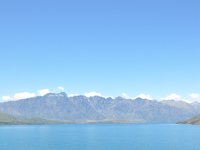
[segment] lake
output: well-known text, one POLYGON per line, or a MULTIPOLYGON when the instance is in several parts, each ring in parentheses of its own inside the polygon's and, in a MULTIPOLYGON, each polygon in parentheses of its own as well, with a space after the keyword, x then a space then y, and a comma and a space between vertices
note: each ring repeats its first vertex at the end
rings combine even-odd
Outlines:
POLYGON ((0 150, 200 150, 200 126, 185 125, 167 124, 70 124, 68 125, 30 125, 8 126, 0 126, 0 150))

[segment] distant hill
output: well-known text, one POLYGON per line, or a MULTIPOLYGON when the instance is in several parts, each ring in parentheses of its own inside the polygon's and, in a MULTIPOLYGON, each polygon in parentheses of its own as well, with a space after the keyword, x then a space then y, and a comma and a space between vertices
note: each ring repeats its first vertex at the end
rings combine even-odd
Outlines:
POLYGON ((14 116, 4 113, 0 112, 0 125, 10 125, 25 124, 50 124, 59 123, 59 122, 46 120, 44 119, 34 118, 30 119, 32 118, 26 118, 28 119, 24 118, 14 117, 14 116))
POLYGON ((19 121, 14 117, 8 114, 0 112, 0 124, 11 124, 9 123, 15 124, 19 121))
POLYGON ((200 104, 191 104, 180 101, 159 101, 143 99, 139 98, 135 99, 125 99, 121 97, 113 98, 106 98, 97 96, 91 97, 80 96, 68 97, 66 93, 51 93, 44 96, 40 96, 32 98, 22 100, 0 103, 0 111, 15 117, 20 118, 25 118, 29 119, 34 118, 42 118, 46 121, 47 120, 52 120, 57 122, 74 123, 86 123, 91 122, 95 123, 102 122, 110 122, 114 123, 118 122, 123 123, 162 123, 175 123, 182 120, 185 120, 200 113, 200 104))
POLYGON ((200 125, 200 115, 196 115, 198 116, 193 117, 190 119, 180 122, 177 123, 179 124, 189 124, 196 125, 200 125))

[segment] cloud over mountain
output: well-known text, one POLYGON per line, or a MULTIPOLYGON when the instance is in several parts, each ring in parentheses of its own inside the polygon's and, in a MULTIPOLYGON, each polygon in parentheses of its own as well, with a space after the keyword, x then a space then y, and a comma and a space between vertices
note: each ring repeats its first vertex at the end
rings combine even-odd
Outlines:
POLYGON ((27 92, 23 92, 15 93, 14 95, 10 96, 2 96, 2 100, 5 101, 16 101, 17 100, 30 98, 38 96, 43 96, 51 92, 50 91, 49 89, 41 89, 40 91, 39 89, 37 93, 27 92))
POLYGON ((175 93, 173 93, 169 95, 161 99, 164 100, 182 100, 181 96, 175 93))
POLYGON ((37 95, 35 93, 25 92, 19 92, 21 93, 17 93, 12 96, 2 96, 2 100, 5 101, 13 101, 23 99, 34 97, 37 95))
MULTIPOLYGON (((8 101, 15 101, 17 100, 30 98, 38 96, 43 96, 49 93, 55 93, 55 91, 58 92, 64 92, 65 90, 66 89, 62 86, 59 86, 55 89, 51 90, 47 88, 41 89, 36 92, 26 92, 28 91, 23 92, 19 92, 12 95, 5 95, 1 97, 1 101, 5 102, 8 101)), ((192 93, 187 96, 184 97, 176 93, 173 93, 166 96, 159 99, 160 98, 155 99, 156 100, 160 101, 161 100, 168 100, 183 101, 191 103, 196 102, 200 102, 200 94, 198 93, 192 93)), ((102 94, 96 91, 93 91, 82 94, 80 93, 74 93, 68 94, 69 97, 80 96, 78 95, 83 95, 89 98, 89 97, 100 96, 98 97, 103 97, 105 98, 110 97, 114 98, 114 96, 105 96, 102 94)), ((131 96, 128 94, 124 92, 121 95, 122 98, 129 99, 141 98, 142 99, 154 100, 154 99, 150 94, 141 93, 136 96, 131 96)))
POLYGON ((153 100, 153 99, 150 95, 142 93, 137 96, 136 97, 136 98, 140 98, 144 99, 153 100))
POLYGON ((90 92, 83 94, 87 97, 91 97, 98 96, 103 97, 102 94, 101 94, 97 92, 94 91, 90 92))
POLYGON ((196 93, 192 93, 188 96, 190 97, 190 101, 193 102, 200 102, 200 94, 196 93))

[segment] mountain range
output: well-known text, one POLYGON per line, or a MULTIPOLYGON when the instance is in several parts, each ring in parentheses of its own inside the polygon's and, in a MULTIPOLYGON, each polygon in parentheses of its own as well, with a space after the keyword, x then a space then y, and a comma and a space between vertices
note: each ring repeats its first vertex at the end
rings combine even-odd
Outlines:
MULTIPOLYGON (((102 122, 119 123, 175 123, 184 120, 186 120, 196 115, 200 114, 200 103, 187 103, 183 101, 167 100, 169 101, 160 101, 137 98, 135 99, 126 99, 121 97, 111 98, 106 98, 98 96, 91 97, 87 97, 82 95, 70 97, 68 97, 66 93, 62 92, 63 93, 50 93, 44 96, 39 96, 31 98, 14 101, 4 102, 0 103, 0 117, 2 113, 10 119, 7 120, 15 120, 19 118, 27 121, 32 123, 32 120, 37 120, 37 122, 49 122, 53 123, 58 122, 63 123, 98 123, 102 122), (40 118, 39 121, 34 118, 40 118)), ((0 121, 1 123, 1 116, 0 121)))

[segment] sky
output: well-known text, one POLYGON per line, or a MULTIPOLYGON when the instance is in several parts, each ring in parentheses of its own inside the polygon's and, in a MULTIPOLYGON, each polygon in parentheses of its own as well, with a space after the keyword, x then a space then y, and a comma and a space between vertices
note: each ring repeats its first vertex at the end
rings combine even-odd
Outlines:
POLYGON ((167 99, 200 100, 200 1, 196 0, 94 0, 28 0, 2 0, 0 3, 0 101, 11 100, 17 99, 29 96, 42 95, 49 92, 54 92, 65 91, 68 95, 77 94, 86 94, 109 96, 121 96, 134 98, 139 95, 151 99, 167 99))

